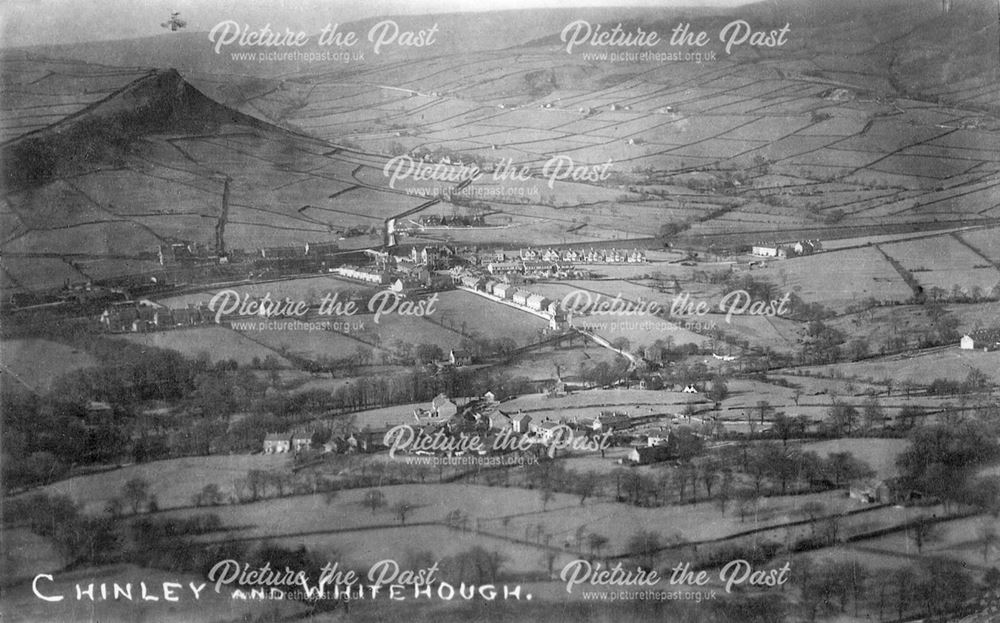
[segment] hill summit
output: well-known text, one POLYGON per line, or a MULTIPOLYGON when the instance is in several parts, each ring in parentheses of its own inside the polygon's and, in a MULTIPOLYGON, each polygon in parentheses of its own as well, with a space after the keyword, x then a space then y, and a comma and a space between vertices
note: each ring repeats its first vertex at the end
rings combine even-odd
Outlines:
POLYGON ((38 186, 57 176, 89 170, 104 166, 121 166, 135 141, 148 134, 184 134, 211 133, 224 124, 239 124, 257 128, 267 126, 264 122, 219 104, 190 84, 175 69, 152 70, 144 76, 127 84, 107 97, 52 125, 9 141, 2 146, 3 180, 8 191, 38 186))

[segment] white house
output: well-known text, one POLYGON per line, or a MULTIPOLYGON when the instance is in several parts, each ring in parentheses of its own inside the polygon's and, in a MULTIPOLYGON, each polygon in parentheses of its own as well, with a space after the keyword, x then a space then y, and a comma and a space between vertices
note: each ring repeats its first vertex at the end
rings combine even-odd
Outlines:
POLYGON ((558 422, 547 419, 531 427, 535 435, 536 435, 546 443, 553 441, 555 439, 557 431, 559 431, 563 425, 558 422))
POLYGON ((630 416, 626 413, 614 411, 602 411, 598 417, 594 419, 593 429, 597 431, 612 431, 625 429, 631 427, 632 423, 630 416))
POLYGON ((668 444, 670 437, 670 429, 661 427, 646 432, 647 440, 647 445, 651 447, 656 446, 664 446, 668 444))
POLYGON ((291 445, 291 435, 287 433, 271 433, 266 435, 263 445, 263 450, 265 454, 282 453, 286 453, 290 451, 291 445))
POLYGON ((978 350, 989 351, 1000 350, 1000 328, 995 328, 991 329, 979 329, 963 336, 960 342, 960 348, 966 350, 978 350))
POLYGON ((290 444, 293 451, 298 452, 304 449, 308 449, 311 445, 311 435, 306 432, 298 432, 291 436, 290 444))
POLYGON ((444 394, 439 394, 432 400, 431 407, 431 411, 436 414, 438 418, 444 419, 448 419, 456 415, 458 409, 457 405, 444 394))

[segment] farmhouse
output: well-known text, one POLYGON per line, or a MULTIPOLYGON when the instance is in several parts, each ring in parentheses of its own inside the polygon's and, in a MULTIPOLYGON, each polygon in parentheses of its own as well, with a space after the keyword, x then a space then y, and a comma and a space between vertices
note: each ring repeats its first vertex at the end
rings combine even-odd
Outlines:
POLYGON ((569 391, 565 383, 560 379, 558 379, 548 387, 544 392, 551 398, 568 395, 569 391))
POLYGON ((456 350, 452 349, 449 354, 449 363, 455 366, 467 366, 472 364, 472 357, 470 353, 466 351, 456 350))
POLYGON ((291 447, 293 451, 298 452, 304 449, 308 449, 311 444, 311 435, 306 432, 296 432, 291 437, 291 447))
POLYGON ((448 419, 452 417, 458 412, 458 406, 443 393, 438 395, 431 401, 431 410, 439 419, 448 419))
POLYGON ((291 445, 291 435, 287 433, 270 433, 265 436, 263 444, 263 450, 265 454, 285 453, 290 451, 291 445))
POLYGON ((787 247, 780 245, 767 244, 763 243, 759 243, 752 246, 752 254, 758 256, 783 258, 787 257, 787 247))
POLYGON ((626 459, 629 462, 636 465, 647 465, 664 461, 669 459, 671 455, 669 447, 664 446, 648 446, 644 447, 634 447, 629 454, 626 459))
POLYGON ((616 411, 602 411, 598 417, 594 420, 594 429, 600 431, 612 431, 625 429, 631 427, 632 423, 628 413, 616 411))
POLYGON ((201 245, 195 242, 179 241, 168 244, 159 246, 157 250, 158 261, 162 265, 168 265, 190 263, 206 259, 210 253, 201 245))
POLYGON ((1000 329, 995 328, 993 329, 981 329, 970 333, 963 336, 960 341, 960 348, 963 350, 980 350, 989 351, 1000 350, 1000 329))
POLYGON ((520 434, 526 434, 529 430, 532 420, 531 416, 520 412, 510 417, 513 432, 520 434))
POLYGON ((883 503, 891 501, 891 492, 885 482, 881 481, 861 481, 852 485, 849 490, 849 497, 864 503, 883 503))
POLYGON ((793 256, 810 255, 822 250, 822 243, 818 240, 802 240, 789 243, 766 243, 760 242, 752 246, 752 254, 763 257, 772 257, 782 259, 793 256))
POLYGON ((656 446, 666 446, 670 439, 670 429, 661 427, 646 432, 647 440, 647 445, 651 447, 656 446))
POLYGON ((366 429, 353 434, 348 439, 348 443, 359 452, 368 453, 374 453, 386 449, 385 440, 387 429, 378 429, 376 430, 366 429))
POLYGON ((562 425, 558 422, 548 419, 531 426, 533 433, 545 442, 551 442, 555 437, 562 425))
POLYGON ((168 308, 164 308, 158 309, 154 312, 153 324, 158 327, 170 327, 175 325, 175 321, 173 311, 168 308))

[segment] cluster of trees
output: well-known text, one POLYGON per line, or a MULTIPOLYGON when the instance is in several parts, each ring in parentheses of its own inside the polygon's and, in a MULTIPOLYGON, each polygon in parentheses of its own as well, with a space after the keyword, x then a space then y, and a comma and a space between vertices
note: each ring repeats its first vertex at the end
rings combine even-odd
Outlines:
POLYGON ((931 287, 927 292, 928 301, 938 302, 971 303, 976 303, 991 300, 996 300, 1000 299, 1000 282, 997 282, 988 292, 978 285, 973 285, 967 290, 958 284, 954 284, 950 291, 944 289, 938 286, 931 287))
POLYGON ((177 401, 192 391, 195 377, 213 369, 207 356, 189 360, 176 351, 152 348, 100 337, 89 344, 88 351, 98 360, 98 365, 69 373, 55 380, 51 393, 69 403, 82 404, 89 400, 98 400, 124 405, 151 400, 177 401))
MULTIPOLYGON (((178 456, 258 450, 267 432, 283 432, 319 415, 388 405, 427 401, 442 392, 451 395, 480 395, 489 390, 500 397, 528 392, 533 388, 529 380, 494 371, 484 373, 461 369, 435 370, 418 366, 400 374, 362 377, 331 392, 317 390, 292 393, 285 389, 277 373, 263 376, 226 360, 213 365, 206 354, 190 360, 175 352, 123 344, 97 336, 85 345, 98 361, 96 366, 67 374, 55 381, 52 392, 42 399, 7 386, 0 393, 4 431, 2 464, 4 486, 9 489, 54 481, 65 476, 72 465, 105 464, 128 459, 140 462, 178 456), (159 401, 173 405, 170 414, 139 413, 147 401, 159 401), (96 420, 87 410, 92 401, 108 402, 113 409, 96 420), (230 426, 229 416, 236 413, 248 414, 230 426)), ((492 346, 510 347, 497 340, 492 346)))
MULTIPOLYGON (((701 438, 685 427, 681 427, 672 434, 670 449, 672 461, 659 464, 652 473, 629 468, 619 468, 605 475, 594 472, 577 472, 566 469, 560 461, 542 457, 539 462, 517 470, 519 484, 540 491, 540 495, 559 492, 577 495, 581 505, 590 497, 605 496, 637 506, 650 507, 714 500, 724 515, 732 504, 744 521, 748 514, 756 511, 762 498, 768 496, 845 487, 854 481, 871 477, 874 473, 871 467, 848 452, 832 453, 824 457, 810 451, 804 452, 796 445, 774 441, 752 442, 745 440, 706 456, 701 438)), ((512 481, 509 468, 490 470, 484 479, 487 484, 510 485, 512 481)))
POLYGON ((122 537, 114 519, 107 517, 91 517, 83 513, 79 505, 67 496, 36 494, 25 498, 5 501, 4 522, 8 525, 25 525, 34 533, 50 539, 67 567, 80 562, 100 564, 114 559, 115 554, 120 550, 122 537))
POLYGON ((585 382, 601 387, 614 384, 629 377, 629 361, 623 357, 616 357, 611 361, 600 361, 590 365, 582 364, 579 373, 580 378, 585 382))
POLYGON ((801 590, 800 613, 808 622, 828 617, 863 616, 865 610, 870 617, 877 608, 878 620, 904 620, 908 617, 921 616, 929 620, 951 615, 962 610, 966 604, 986 587, 978 587, 960 562, 941 558, 928 558, 915 565, 902 567, 886 573, 877 573, 855 561, 814 561, 809 558, 798 558, 792 580, 801 590))
POLYGON ((900 475, 900 486, 917 494, 939 499, 947 506, 951 504, 970 505, 1000 515, 1000 476, 979 476, 979 471, 986 465, 1000 457, 1000 445, 997 425, 972 418, 967 418, 958 422, 939 423, 917 427, 910 435, 910 445, 897 459, 900 475))
POLYGON ((802 346, 799 352, 798 356, 802 363, 813 364, 821 364, 834 362, 844 358, 843 346, 846 340, 845 334, 840 330, 830 326, 821 320, 814 320, 807 324, 802 346))
POLYGON ((108 502, 105 510, 111 517, 116 519, 128 513, 136 516, 144 507, 147 512, 155 512, 159 510, 158 500, 155 495, 150 492, 150 483, 141 477, 134 477, 125 482, 118 496, 112 497, 108 502))
POLYGON ((0 390, 0 414, 2 418, 4 434, 0 440, 3 479, 3 486, 7 491, 37 483, 47 483, 64 477, 72 465, 107 462, 122 454, 130 446, 126 428, 120 425, 120 414, 113 414, 112 418, 92 426, 85 426, 87 414, 84 406, 59 399, 45 400, 7 386, 0 390))
POLYGON ((967 395, 982 392, 989 389, 991 385, 989 377, 981 370, 977 368, 972 368, 967 375, 965 379, 961 381, 944 378, 937 378, 928 383, 926 392, 930 395, 967 395))

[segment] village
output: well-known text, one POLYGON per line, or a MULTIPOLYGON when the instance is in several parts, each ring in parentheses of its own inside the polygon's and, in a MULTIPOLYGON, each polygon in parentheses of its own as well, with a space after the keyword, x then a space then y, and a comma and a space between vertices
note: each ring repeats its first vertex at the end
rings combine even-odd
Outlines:
MULTIPOLYGON (((535 421, 530 414, 521 411, 506 413, 492 392, 486 392, 481 398, 468 400, 460 406, 443 394, 436 396, 427 407, 414 409, 411 418, 404 416, 375 429, 366 426, 360 430, 333 437, 319 445, 315 442, 325 435, 307 431, 266 434, 261 451, 265 454, 296 453, 321 448, 323 453, 359 453, 372 454, 389 451, 391 432, 398 426, 406 426, 424 435, 440 435, 455 437, 464 434, 476 434, 483 438, 483 448, 478 455, 513 451, 512 447, 490 443, 500 435, 511 434, 524 438, 517 447, 530 447, 545 454, 559 437, 568 433, 590 439, 603 436, 614 445, 628 449, 628 455, 617 462, 626 465, 647 465, 680 457, 676 447, 676 438, 671 444, 671 427, 682 420, 680 414, 642 415, 630 416, 626 410, 600 410, 596 417, 553 420, 549 417, 535 421)), ((416 450, 415 454, 448 457, 463 456, 463 451, 428 451, 416 450)), ((693 387, 687 387, 685 393, 698 393, 693 387)))

